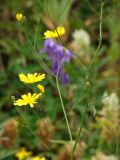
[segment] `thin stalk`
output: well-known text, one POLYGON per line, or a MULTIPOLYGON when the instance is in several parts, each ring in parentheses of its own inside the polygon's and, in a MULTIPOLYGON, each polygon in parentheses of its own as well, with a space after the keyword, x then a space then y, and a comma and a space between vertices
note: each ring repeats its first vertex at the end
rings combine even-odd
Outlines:
POLYGON ((119 91, 120 91, 120 88, 118 88, 114 90, 109 94, 108 94, 105 96, 101 98, 90 103, 89 104, 89 105, 93 105, 98 103, 104 99, 119 91))
MULTIPOLYGON (((25 18, 23 25, 23 30, 25 35, 27 39, 30 44, 31 48, 35 53, 32 52, 33 56, 34 56, 38 63, 46 73, 49 73, 54 76, 53 72, 52 71, 46 64, 38 54, 38 52, 35 45, 36 41, 35 43, 36 39, 36 35, 35 38, 34 43, 32 43, 31 39, 27 31, 27 27, 28 29, 27 24, 27 22, 25 18)), ((55 87, 54 84, 53 80, 49 77, 48 78, 53 87, 55 87)), ((35 34, 37 34, 36 32, 35 34)), ((37 30, 36 31, 37 33, 37 30)))
POLYGON ((73 160, 74 154, 74 152, 76 148, 76 146, 78 142, 79 138, 81 134, 81 132, 84 122, 87 111, 88 107, 88 103, 85 108, 84 114, 82 118, 79 130, 75 143, 73 147, 71 158, 71 160, 73 160))
POLYGON ((70 142, 67 141, 61 140, 54 140, 50 139, 50 142, 53 143, 58 144, 62 144, 64 145, 70 142))
MULTIPOLYGON (((48 128, 44 120, 45 119, 41 119, 43 123, 48 134, 48 144, 50 155, 51 158, 51 148, 50 137, 50 133, 48 128)), ((42 107, 42 105, 40 105, 39 101, 37 105, 36 105, 42 114, 43 118, 45 116, 46 118, 46 113, 44 111, 42 107)), ((38 112, 34 111, 36 110, 31 109, 33 113, 34 112, 37 116, 38 118, 42 118, 41 117, 38 112)), ((32 89, 34 92, 34 88, 32 85, 32 89)))
POLYGON ((97 48, 94 54, 90 64, 89 67, 89 72, 90 72, 94 61, 101 46, 102 42, 102 26, 103 16, 103 12, 104 2, 103 4, 102 0, 101 1, 101 6, 100 13, 100 17, 99 30, 99 43, 97 48))
POLYGON ((65 6, 61 12, 58 16, 57 19, 57 23, 58 23, 64 12, 70 3, 71 2, 72 4, 72 0, 68 0, 65 6))
POLYGON ((91 2, 88 1, 90 0, 86 0, 86 1, 94 13, 98 16, 99 16, 99 14, 96 9, 95 9, 91 3, 91 2))
MULTIPOLYGON (((49 146, 50 157, 52 157, 52 155, 51 155, 51 142, 50 142, 50 132, 44 120, 42 120, 48 134, 48 146, 49 146)), ((38 105, 39 110, 40 109, 40 112, 44 115, 46 116, 46 114, 44 112, 41 105, 41 109, 40 106, 38 105)), ((52 158, 51 159, 52 159, 52 158)))
POLYGON ((60 89, 57 76, 56 77, 56 83, 59 95, 59 96, 61 103, 61 104, 63 111, 66 122, 69 134, 71 142, 72 140, 72 136, 70 128, 68 121, 67 116, 63 102, 60 89))
MULTIPOLYGON (((70 139, 72 142, 72 136, 70 128, 68 121, 67 116, 64 105, 61 93, 58 80, 58 76, 60 68, 60 63, 59 59, 58 52, 56 52, 57 54, 58 68, 55 78, 56 78, 56 82, 57 88, 59 95, 60 100, 63 111, 66 122, 67 126, 70 139)), ((63 58, 64 59, 65 58, 65 54, 63 58)))
MULTIPOLYGON (((116 141, 116 160, 118 158, 119 148, 119 138, 117 134, 116 141)), ((119 131, 119 128, 118 129, 119 131)))
MULTIPOLYGON (((49 145, 50 146, 50 133, 46 124, 44 120, 42 118, 42 121, 44 125, 47 132, 48 132, 48 137, 49 135, 48 139, 49 145)), ((38 113, 39 112, 37 112, 32 109, 32 112, 36 114, 38 118, 41 118, 38 113)), ((42 112, 42 110, 40 109, 41 114, 42 112)), ((39 106, 38 107, 39 109, 39 106)), ((49 147, 49 148, 50 148, 51 147, 49 147)), ((50 153, 51 155, 51 152, 50 153)))
MULTIPOLYGON (((24 121, 26 125, 25 124, 26 128, 30 129, 29 130, 38 141, 39 141, 39 140, 38 136, 34 133, 27 123, 23 115, 17 108, 18 107, 15 107, 17 112, 18 112, 24 121)), ((49 151, 50 151, 50 149, 41 139, 41 142, 45 148, 49 151)))

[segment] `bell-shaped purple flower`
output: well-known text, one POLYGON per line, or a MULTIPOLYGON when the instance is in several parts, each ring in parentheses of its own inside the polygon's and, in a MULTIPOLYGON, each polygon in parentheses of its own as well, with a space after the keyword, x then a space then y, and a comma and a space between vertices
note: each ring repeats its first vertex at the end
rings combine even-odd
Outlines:
POLYGON ((64 64, 69 62, 70 60, 74 55, 72 52, 65 48, 64 47, 64 46, 57 44, 55 40, 54 42, 54 39, 46 39, 44 42, 44 47, 42 49, 41 48, 39 52, 40 54, 43 53, 48 52, 49 58, 52 62, 52 69, 54 74, 57 75, 58 75, 58 79, 61 80, 63 80, 63 84, 64 82, 65 84, 69 82, 69 77, 65 72, 64 68, 64 64))

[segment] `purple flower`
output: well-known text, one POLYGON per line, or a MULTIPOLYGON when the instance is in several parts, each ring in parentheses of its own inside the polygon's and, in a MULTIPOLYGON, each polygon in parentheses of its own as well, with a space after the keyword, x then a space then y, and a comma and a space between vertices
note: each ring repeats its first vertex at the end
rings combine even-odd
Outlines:
POLYGON ((40 49, 39 53, 41 54, 47 52, 48 52, 49 58, 52 62, 52 69, 55 75, 59 74, 58 75, 58 79, 61 80, 63 80, 64 85, 65 84, 69 82, 69 77, 65 72, 64 68, 64 64, 69 62, 70 60, 74 55, 72 52, 65 48, 61 45, 57 44, 56 41, 55 41, 52 39, 46 39, 44 42, 44 47, 41 49, 40 49))

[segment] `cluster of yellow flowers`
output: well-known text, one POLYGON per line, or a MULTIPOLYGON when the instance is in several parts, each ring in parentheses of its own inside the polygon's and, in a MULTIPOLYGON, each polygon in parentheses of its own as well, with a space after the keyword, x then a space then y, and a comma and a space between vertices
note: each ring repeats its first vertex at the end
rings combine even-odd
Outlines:
MULTIPOLYGON (((24 160, 32 155, 32 151, 27 151, 26 148, 22 147, 15 155, 18 160, 24 160)), ((29 160, 46 160, 46 158, 44 157, 34 156, 36 157, 31 157, 31 159, 29 160)))
POLYGON ((64 27, 58 26, 60 27, 58 27, 53 31, 51 31, 47 30, 44 34, 45 38, 57 38, 61 36, 65 33, 65 31, 64 27))
MULTIPOLYGON (((31 106, 29 107, 34 107, 34 104, 38 102, 35 101, 41 96, 41 94, 42 92, 43 94, 45 90, 43 86, 39 84, 37 86, 41 92, 41 93, 40 93, 38 94, 34 93, 33 95, 30 93, 22 95, 21 98, 14 102, 14 106, 15 105, 21 106, 29 104, 31 106)), ((28 83, 30 84, 35 83, 39 81, 40 81, 45 78, 45 74, 43 74, 41 75, 36 73, 32 74, 28 74, 26 77, 25 75, 21 73, 22 74, 19 74, 20 81, 25 82, 23 83, 28 83)), ((60 26, 58 27, 53 31, 51 31, 47 30, 44 34, 45 37, 43 38, 57 38, 65 34, 65 28, 60 26)), ((16 19, 19 21, 21 21, 23 18, 24 17, 22 13, 17 13, 16 15, 16 19)))
MULTIPOLYGON (((22 99, 19 99, 15 101, 14 100, 14 105, 21 106, 27 105, 29 104, 33 109, 34 105, 35 104, 36 104, 38 99, 42 94, 43 93, 45 92, 44 86, 43 86, 40 84, 38 84, 37 87, 40 91, 41 93, 36 94, 38 93, 31 94, 30 92, 27 94, 22 95, 21 98, 22 99)), ((41 74, 41 75, 36 73, 32 74, 27 74, 27 76, 22 73, 18 75, 20 76, 19 77, 20 81, 25 82, 23 83, 31 84, 41 81, 45 78, 45 74, 41 74)), ((57 27, 54 31, 47 30, 44 34, 45 37, 43 38, 57 38, 65 34, 65 28, 61 26, 57 27)), ((18 160, 22 160, 32 155, 32 152, 27 152, 25 148, 21 148, 21 150, 20 151, 16 153, 16 158, 17 156, 18 160)), ((16 20, 18 21, 22 21, 24 16, 23 15, 22 13, 17 13, 16 16, 16 20)), ((31 160, 46 160, 45 157, 41 157, 41 158, 37 156, 36 157, 32 157, 31 160)))
MULTIPOLYGON (((65 28, 61 26, 58 26, 54 31, 46 30, 48 31, 44 32, 44 36, 46 36, 43 38, 57 38, 65 34, 65 28)), ((22 21, 24 16, 23 15, 22 13, 17 13, 16 16, 16 20, 18 21, 22 21)))
MULTIPOLYGON (((28 105, 29 103, 30 107, 32 107, 33 109, 34 105, 35 104, 36 104, 39 97, 43 95, 41 94, 45 92, 44 86, 43 86, 39 84, 37 86, 39 90, 41 93, 37 93, 31 94, 30 92, 21 96, 21 99, 19 99, 15 101, 14 100, 14 105, 21 106, 28 105)), ((31 84, 41 81, 45 78, 45 74, 40 74, 36 73, 32 74, 27 74, 27 76, 22 73, 18 75, 20 76, 19 77, 20 81, 21 81, 25 83, 31 84)))

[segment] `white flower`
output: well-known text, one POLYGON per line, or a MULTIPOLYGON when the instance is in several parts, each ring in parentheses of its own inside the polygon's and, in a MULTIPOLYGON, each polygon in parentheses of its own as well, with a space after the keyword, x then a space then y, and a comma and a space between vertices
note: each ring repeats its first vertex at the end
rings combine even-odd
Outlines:
MULTIPOLYGON (((118 108, 119 104, 119 100, 117 95, 118 94, 114 93, 109 96, 103 99, 102 101, 105 106, 108 106, 114 108, 118 108)), ((105 93, 103 97, 107 96, 109 94, 105 93)))
POLYGON ((92 157, 92 159, 90 160, 117 160, 117 158, 115 156, 111 155, 106 155, 103 153, 99 151, 97 151, 96 155, 92 157))
POLYGON ((77 45, 80 47, 81 46, 86 46, 90 45, 90 37, 88 33, 83 29, 78 29, 80 30, 76 30, 74 31, 72 37, 73 35, 74 41, 76 44, 77 45))

